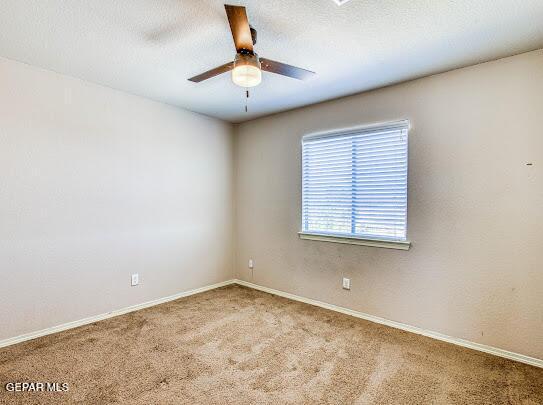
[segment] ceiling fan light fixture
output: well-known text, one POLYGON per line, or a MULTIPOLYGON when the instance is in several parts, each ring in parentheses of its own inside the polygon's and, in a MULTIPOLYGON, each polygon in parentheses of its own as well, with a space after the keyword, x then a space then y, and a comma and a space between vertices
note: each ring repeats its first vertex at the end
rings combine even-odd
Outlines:
POLYGON ((279 75, 301 80, 305 80, 315 75, 315 72, 293 66, 266 58, 262 58, 262 63, 258 56, 254 51, 254 47, 257 39, 257 31, 250 25, 248 21, 245 7, 225 4, 225 9, 234 43, 236 52, 235 60, 222 65, 190 78, 187 80, 198 83, 226 72, 231 71, 232 81, 237 85, 245 88, 257 86, 262 80, 262 70, 279 75))
POLYGON ((234 67, 232 71, 232 81, 237 85, 246 88, 257 86, 261 83, 262 77, 260 62, 256 54, 245 54, 237 53, 234 63, 234 67))

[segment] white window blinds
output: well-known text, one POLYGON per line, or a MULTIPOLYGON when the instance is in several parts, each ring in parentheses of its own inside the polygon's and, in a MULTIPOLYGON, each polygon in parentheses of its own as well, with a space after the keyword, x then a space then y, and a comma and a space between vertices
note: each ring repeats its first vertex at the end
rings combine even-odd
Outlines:
POLYGON ((405 241, 407 228, 407 184, 408 162, 408 121, 387 124, 340 133, 303 137, 302 146, 302 232, 372 239, 380 239, 396 241, 405 241))

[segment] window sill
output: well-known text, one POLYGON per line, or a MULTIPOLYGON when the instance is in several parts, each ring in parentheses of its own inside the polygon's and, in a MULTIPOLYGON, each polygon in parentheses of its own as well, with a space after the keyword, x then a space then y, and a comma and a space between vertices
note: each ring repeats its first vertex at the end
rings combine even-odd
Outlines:
POLYGON ((372 239, 368 239, 353 237, 335 235, 303 232, 298 232, 300 239, 346 244, 359 245, 392 249, 405 250, 409 250, 411 243, 408 241, 396 241, 372 239))

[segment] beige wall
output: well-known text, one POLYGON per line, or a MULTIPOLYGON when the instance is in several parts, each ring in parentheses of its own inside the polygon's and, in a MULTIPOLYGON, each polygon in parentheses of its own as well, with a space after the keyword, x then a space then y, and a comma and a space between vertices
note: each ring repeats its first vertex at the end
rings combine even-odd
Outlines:
POLYGON ((232 126, 217 120, 0 58, 0 339, 11 337, 229 279, 232 275, 231 223, 232 219, 232 126), (130 288, 130 273, 140 274, 140 286, 130 288))
POLYGON ((543 359, 543 54, 542 50, 517 56, 252 121, 238 126, 235 142, 236 172, 236 255, 235 272, 239 278, 262 285, 450 335, 543 359), (297 237, 300 226, 300 138, 312 132, 405 118, 410 119, 413 127, 410 133, 408 238, 414 243, 410 252, 303 240, 297 237), (352 291, 341 290, 341 276, 352 278, 352 291), (249 257, 255 260, 254 276, 246 267, 249 257))

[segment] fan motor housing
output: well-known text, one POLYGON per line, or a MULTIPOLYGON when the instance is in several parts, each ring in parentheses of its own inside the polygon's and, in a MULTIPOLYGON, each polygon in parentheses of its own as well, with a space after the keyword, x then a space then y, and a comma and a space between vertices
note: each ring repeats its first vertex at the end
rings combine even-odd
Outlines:
POLYGON ((256 45, 257 41, 257 31, 254 27, 250 26, 250 29, 252 40, 253 45, 256 45))

